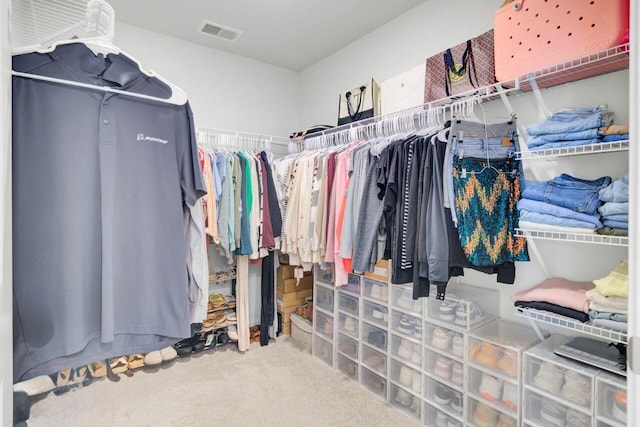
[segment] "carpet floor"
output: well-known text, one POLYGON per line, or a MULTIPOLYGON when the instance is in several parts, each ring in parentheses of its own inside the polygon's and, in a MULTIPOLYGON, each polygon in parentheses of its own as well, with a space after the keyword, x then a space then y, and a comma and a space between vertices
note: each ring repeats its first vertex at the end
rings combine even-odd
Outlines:
POLYGON ((299 427, 322 426, 358 427, 363 426, 420 426, 416 422, 301 349, 288 337, 283 337, 263 348, 255 342, 247 353, 238 353, 234 346, 208 351, 153 368, 145 367, 130 376, 120 374, 118 383, 103 378, 85 387, 73 389, 59 396, 52 393, 32 404, 28 426, 244 426, 294 426, 299 427))

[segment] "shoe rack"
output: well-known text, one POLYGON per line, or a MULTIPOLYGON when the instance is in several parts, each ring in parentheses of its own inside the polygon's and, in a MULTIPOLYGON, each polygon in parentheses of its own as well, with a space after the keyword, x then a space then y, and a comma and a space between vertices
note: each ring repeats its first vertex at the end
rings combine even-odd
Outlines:
POLYGON ((335 304, 335 288, 333 284, 333 273, 332 268, 326 269, 322 269, 317 263, 314 267, 314 290, 312 355, 333 368, 334 366, 334 340, 333 338, 335 313, 336 309, 335 304))

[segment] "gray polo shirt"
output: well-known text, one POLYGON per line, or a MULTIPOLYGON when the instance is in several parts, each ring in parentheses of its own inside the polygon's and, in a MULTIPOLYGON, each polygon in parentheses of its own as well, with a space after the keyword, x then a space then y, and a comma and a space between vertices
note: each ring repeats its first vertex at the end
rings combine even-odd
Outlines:
MULTIPOLYGON (((183 202, 191 205, 206 192, 199 167, 192 116, 189 105, 179 106, 26 78, 13 77, 13 167, 14 379, 19 380, 115 356, 145 352, 160 348, 190 335, 185 240, 183 229, 183 202)), ((168 98, 172 90, 163 83, 141 73, 136 64, 123 55, 96 56, 83 44, 62 45, 50 54, 32 53, 13 57, 13 70, 168 98)))

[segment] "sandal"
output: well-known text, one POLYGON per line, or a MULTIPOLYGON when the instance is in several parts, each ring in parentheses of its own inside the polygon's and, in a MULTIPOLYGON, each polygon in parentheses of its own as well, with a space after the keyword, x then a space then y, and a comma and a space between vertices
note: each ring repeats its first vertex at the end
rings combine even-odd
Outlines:
POLYGON ((71 377, 71 370, 72 369, 68 368, 58 372, 56 378, 55 383, 56 387, 59 387, 68 385, 70 381, 71 377))
POLYGON ((107 370, 105 361, 102 360, 91 364, 87 365, 88 371, 92 378, 98 378, 105 377, 107 374, 107 370))
POLYGON ((209 318, 205 320, 204 320, 202 324, 202 330, 203 332, 207 332, 213 330, 215 327, 215 323, 214 319, 209 318))
POLYGON ((124 356, 120 356, 122 357, 114 358, 110 359, 109 364, 110 362, 110 367, 113 374, 119 374, 124 372, 128 370, 128 362, 126 357, 124 356))
POLYGON ((129 369, 137 369, 142 367, 145 366, 144 359, 144 355, 142 354, 132 354, 127 357, 128 370, 129 369))
POLYGON ((82 366, 72 370, 72 374, 71 383, 77 384, 81 383, 86 379, 88 371, 87 366, 82 366))

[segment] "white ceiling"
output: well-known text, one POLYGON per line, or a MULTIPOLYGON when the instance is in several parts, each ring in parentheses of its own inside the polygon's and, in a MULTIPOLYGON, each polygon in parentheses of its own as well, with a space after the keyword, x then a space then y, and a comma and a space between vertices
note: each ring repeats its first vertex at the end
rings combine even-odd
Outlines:
POLYGON ((360 0, 108 0, 115 10, 116 20, 199 44, 297 71, 303 70, 417 5, 425 0, 391 0, 382 1, 360 0), (235 43, 198 33, 204 19, 209 21, 243 31, 243 35, 235 43))

